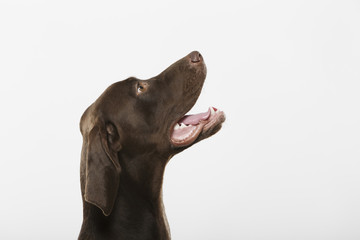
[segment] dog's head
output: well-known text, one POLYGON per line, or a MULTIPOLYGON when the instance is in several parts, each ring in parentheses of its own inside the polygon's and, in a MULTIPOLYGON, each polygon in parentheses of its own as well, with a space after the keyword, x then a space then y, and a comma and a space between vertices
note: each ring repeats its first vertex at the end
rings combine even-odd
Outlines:
POLYGON ((86 165, 83 178, 85 182, 85 191, 84 196, 85 200, 99 207, 106 216, 110 214, 116 197, 121 169, 120 162, 121 155, 134 156, 149 154, 156 154, 167 161, 170 157, 195 143, 216 133, 225 119, 223 112, 211 107, 207 112, 193 115, 184 116, 192 108, 199 96, 206 76, 206 67, 201 54, 195 51, 173 64, 157 76, 146 80, 140 80, 133 77, 113 84, 86 110, 81 119, 80 126, 84 141, 82 157, 82 164, 86 165))

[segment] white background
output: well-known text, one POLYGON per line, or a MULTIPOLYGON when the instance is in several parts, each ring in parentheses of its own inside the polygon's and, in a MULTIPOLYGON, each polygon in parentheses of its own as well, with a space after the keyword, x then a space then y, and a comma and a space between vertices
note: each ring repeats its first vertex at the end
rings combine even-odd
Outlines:
POLYGON ((360 239, 360 1, 350 1, 116 1, 9 1, 0 1, 0 211, 0 239, 76 239, 80 228, 82 217, 79 177, 80 152, 82 140, 78 125, 81 114, 111 83, 133 76, 145 79, 156 75, 172 63, 193 50, 199 50, 204 56, 208 69, 207 78, 202 94, 192 112, 206 111, 210 105, 225 110, 228 119, 219 133, 174 157, 167 167, 164 182, 164 199, 173 239, 238 240, 338 239, 345 240, 360 239))

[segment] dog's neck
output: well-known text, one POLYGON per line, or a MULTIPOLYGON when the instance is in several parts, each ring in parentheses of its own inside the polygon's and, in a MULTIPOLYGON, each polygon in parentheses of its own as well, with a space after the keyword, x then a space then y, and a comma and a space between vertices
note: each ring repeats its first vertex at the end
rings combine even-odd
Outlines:
POLYGON ((161 159, 156 156, 152 156, 150 160, 149 156, 145 159, 144 157, 122 156, 121 161, 122 170, 120 176, 120 181, 118 195, 111 214, 108 217, 104 216, 100 209, 84 201, 84 219, 81 234, 89 234, 88 239, 143 239, 170 240, 170 233, 163 205, 162 194, 162 185, 165 166, 168 159, 161 159))

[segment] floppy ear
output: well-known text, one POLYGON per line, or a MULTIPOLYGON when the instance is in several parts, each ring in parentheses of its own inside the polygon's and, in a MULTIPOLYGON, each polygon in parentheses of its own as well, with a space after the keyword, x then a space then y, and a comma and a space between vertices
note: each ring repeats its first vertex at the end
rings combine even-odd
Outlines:
POLYGON ((119 137, 116 130, 112 125, 108 125, 106 129, 96 126, 90 131, 88 138, 88 145, 86 157, 86 167, 85 190, 84 198, 88 202, 100 208, 105 216, 110 215, 114 205, 118 190, 121 167, 120 166, 117 152, 120 150, 119 137))

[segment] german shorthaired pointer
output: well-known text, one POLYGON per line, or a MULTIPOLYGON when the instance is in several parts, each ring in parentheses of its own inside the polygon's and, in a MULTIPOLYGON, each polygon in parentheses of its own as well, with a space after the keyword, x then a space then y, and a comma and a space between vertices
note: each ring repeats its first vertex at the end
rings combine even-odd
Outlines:
POLYGON ((83 204, 83 221, 80 233, 79 239, 164 240, 170 240, 170 233, 164 210, 162 198, 162 185, 165 166, 172 156, 219 131, 225 119, 224 113, 211 106, 207 112, 191 115, 184 115, 192 108, 200 94, 206 75, 206 67, 202 57, 199 52, 195 51, 177 61, 156 77, 144 81, 133 77, 113 84, 86 110, 81 118, 80 127, 83 138, 80 175, 83 204))

